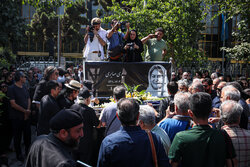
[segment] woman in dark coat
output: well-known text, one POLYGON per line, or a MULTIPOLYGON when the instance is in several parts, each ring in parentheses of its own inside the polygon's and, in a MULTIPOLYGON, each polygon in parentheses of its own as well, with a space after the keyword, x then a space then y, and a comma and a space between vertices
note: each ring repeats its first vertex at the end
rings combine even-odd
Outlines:
POLYGON ((123 49, 123 52, 126 54, 125 59, 124 61, 129 62, 138 62, 142 61, 141 53, 143 52, 143 45, 141 41, 140 39, 139 41, 136 30, 131 30, 129 36, 129 38, 125 41, 123 49))

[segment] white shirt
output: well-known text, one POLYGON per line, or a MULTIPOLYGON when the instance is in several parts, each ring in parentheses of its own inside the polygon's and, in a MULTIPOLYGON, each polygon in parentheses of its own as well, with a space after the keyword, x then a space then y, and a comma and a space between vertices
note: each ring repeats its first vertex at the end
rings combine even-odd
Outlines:
MULTIPOLYGON (((84 57, 87 58, 88 58, 88 54, 92 53, 94 51, 100 51, 101 53, 101 58, 103 61, 104 57, 104 52, 103 47, 98 40, 98 39, 95 35, 92 42, 91 42, 89 37, 88 39, 84 53, 84 57)), ((101 27, 98 31, 98 33, 104 42, 105 41, 107 44, 107 37, 106 39, 107 31, 102 28, 101 27)))

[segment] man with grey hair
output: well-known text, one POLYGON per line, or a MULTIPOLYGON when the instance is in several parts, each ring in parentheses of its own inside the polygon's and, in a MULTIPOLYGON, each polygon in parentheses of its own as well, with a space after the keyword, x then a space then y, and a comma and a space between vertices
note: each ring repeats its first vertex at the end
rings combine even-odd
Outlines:
POLYGON ((201 82, 195 81, 197 82, 193 82, 191 86, 191 93, 193 94, 197 92, 204 92, 205 91, 203 86, 201 82))
MULTIPOLYGON (((240 93, 239 90, 235 88, 235 87, 231 85, 226 85, 228 86, 223 87, 221 92, 220 101, 223 102, 227 100, 232 100, 238 102, 239 102, 241 95, 240 97, 240 93)), ((241 113, 240 126, 242 128, 247 129, 248 119, 248 118, 245 112, 243 112, 241 113)), ((215 118, 210 119, 212 118, 209 119, 210 123, 214 123, 219 121, 219 117, 215 118)))
POLYGON ((212 73, 211 75, 211 79, 214 80, 215 78, 219 78, 218 77, 217 73, 212 73))
POLYGON ((121 129, 118 131, 105 137, 102 143, 100 148, 97 167, 106 167, 129 166, 143 167, 148 166, 154 166, 154 162, 152 155, 151 146, 149 136, 152 135, 153 143, 154 143, 158 166, 169 166, 167 157, 163 146, 161 142, 160 138, 153 133, 148 132, 148 134, 137 125, 138 120, 139 116, 139 106, 138 102, 134 99, 128 99, 124 98, 120 99, 117 105, 117 115, 122 125, 121 129))
POLYGON ((225 125, 221 129, 225 130, 230 137, 234 146, 234 150, 235 149, 239 167, 243 167, 250 166, 250 130, 246 130, 242 128, 240 128, 239 124, 240 122, 241 114, 243 111, 243 109, 241 105, 235 101, 231 100, 226 100, 228 101, 223 102, 220 108, 221 110, 221 119, 225 125))
POLYGON ((217 88, 217 87, 221 81, 219 78, 217 78, 213 79, 213 81, 212 90, 216 90, 217 88))
POLYGON ((240 92, 234 87, 230 85, 223 87, 221 94, 221 97, 220 98, 222 102, 226 101, 227 100, 233 100, 238 102, 240 99, 240 92))
POLYGON ((161 128, 156 124, 155 119, 155 114, 154 110, 151 106, 147 105, 142 105, 144 106, 140 106, 140 108, 139 113, 140 111, 139 120, 139 124, 142 129, 145 130, 147 129, 159 136, 161 140, 165 150, 165 151, 168 156, 168 153, 171 143, 167 133, 161 128))
POLYGON ((188 81, 186 80, 179 80, 178 83, 178 88, 180 92, 187 92, 188 90, 188 81))
POLYGON ((189 105, 189 101, 190 93, 186 92, 185 93, 181 92, 179 93, 178 93, 174 96, 174 100, 175 110, 173 118, 166 118, 162 121, 159 123, 159 127, 160 127, 169 135, 170 139, 171 143, 172 142, 177 132, 183 131, 190 128, 191 120, 190 116, 188 114, 189 105))

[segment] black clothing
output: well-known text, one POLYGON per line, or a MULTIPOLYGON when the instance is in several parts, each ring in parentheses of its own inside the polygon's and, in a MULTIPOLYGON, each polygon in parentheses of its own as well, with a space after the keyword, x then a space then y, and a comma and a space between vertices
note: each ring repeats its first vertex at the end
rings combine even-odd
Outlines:
POLYGON ((83 123, 83 121, 82 114, 77 111, 76 111, 72 109, 63 109, 59 112, 49 121, 50 129, 54 131, 60 131, 62 129, 69 129, 79 125, 83 123))
MULTIPOLYGON (((30 120, 24 120, 24 112, 20 111, 17 110, 11 107, 10 108, 9 117, 10 117, 12 124, 12 129, 14 144, 15 149, 16 153, 16 156, 19 157, 22 155, 21 146, 22 134, 24 138, 25 149, 26 154, 27 153, 31 142, 31 137, 30 120)), ((21 88, 14 84, 8 88, 8 92, 7 94, 10 100, 15 100, 15 103, 20 106, 24 108, 24 109, 28 109, 29 94, 25 86, 24 86, 21 88)))
POLYGON ((40 81, 37 85, 34 93, 33 100, 36 101, 40 102, 42 98, 44 95, 48 95, 50 92, 49 88, 47 86, 47 81, 43 79, 43 80, 40 81))
POLYGON ((67 145, 57 138, 51 133, 49 135, 45 135, 39 136, 35 142, 31 145, 30 151, 27 157, 26 163, 26 167, 76 167, 76 163, 73 159, 71 155, 71 151, 73 151, 67 145))
POLYGON ((50 133, 49 122, 52 117, 58 112, 60 111, 60 109, 57 103, 55 98, 49 94, 50 95, 46 95, 41 99, 39 112, 37 128, 37 136, 44 134, 48 134, 50 133))
POLYGON ((217 95, 217 94, 216 90, 212 90, 210 96, 211 94, 211 99, 213 100, 217 95))
POLYGON ((159 112, 159 119, 158 117, 159 121, 163 119, 166 115, 166 111, 170 103, 170 101, 173 101, 174 99, 174 95, 171 95, 169 96, 164 99, 160 101, 159 112))
POLYGON ((248 118, 250 115, 250 110, 247 104, 243 98, 242 97, 239 101, 239 102, 243 108, 243 112, 241 114, 240 124, 239 125, 241 128, 248 129, 248 118))
POLYGON ((64 109, 63 108, 69 109, 74 103, 74 101, 72 101, 66 97, 65 96, 64 94, 60 95, 59 95, 57 99, 57 103, 58 103, 60 109, 64 109))
POLYGON ((139 48, 140 49, 136 49, 133 47, 134 45, 127 49, 128 50, 123 49, 123 52, 126 53, 125 60, 127 62, 138 62, 142 61, 141 53, 142 53, 144 49, 143 50, 143 45, 141 41, 142 40, 140 40, 137 38, 134 39, 136 40, 127 39, 129 40, 125 41, 123 48, 124 48, 125 45, 129 43, 132 43, 130 44, 135 43, 139 48))
POLYGON ((0 97, 0 103, 1 101, 2 105, 0 105, 0 111, 3 111, 0 114, 0 131, 2 134, 0 138, 0 155, 1 155, 7 151, 8 151, 10 143, 11 143, 12 135, 11 122, 9 118, 9 108, 10 104, 9 103, 9 99, 7 97, 3 97, 2 100, 0 97))
POLYGON ((30 120, 23 120, 17 119, 13 119, 11 120, 12 124, 12 130, 13 136, 14 146, 16 153, 16 155, 17 157, 22 156, 21 146, 22 136, 24 140, 25 150, 25 154, 28 154, 28 152, 31 142, 31 127, 30 120))
MULTIPOLYGON (((26 87, 23 86, 22 88, 19 87, 14 84, 9 87, 8 88, 7 96, 8 96, 10 100, 15 100, 15 103, 24 108, 24 109, 28 109, 28 104, 29 94, 26 88, 26 87)), ((9 115, 10 119, 16 119, 23 120, 24 118, 24 112, 19 111, 11 107, 10 106, 10 111, 9 115)))
POLYGON ((81 138, 80 143, 78 149, 76 153, 76 158, 81 160, 82 161, 87 163, 88 164, 94 165, 94 162, 91 162, 91 159, 93 159, 93 149, 94 145, 93 136, 93 132, 94 126, 98 126, 99 125, 99 121, 93 109, 84 104, 74 104, 71 108, 81 113, 83 118, 83 123, 84 127, 83 128, 84 136, 81 138))

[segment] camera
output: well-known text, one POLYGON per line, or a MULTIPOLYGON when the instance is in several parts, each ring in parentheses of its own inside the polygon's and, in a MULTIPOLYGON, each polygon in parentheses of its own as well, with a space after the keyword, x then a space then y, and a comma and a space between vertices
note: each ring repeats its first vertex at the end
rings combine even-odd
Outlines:
POLYGON ((129 50, 132 50, 130 51, 134 50, 134 42, 130 42, 132 43, 127 43, 128 47, 129 45, 129 50))
POLYGON ((126 25, 127 21, 121 21, 123 22, 119 22, 120 28, 122 32, 125 32, 126 30, 126 25))
POLYGON ((175 110, 175 106, 174 101, 170 101, 169 105, 170 111, 170 112, 174 112, 175 110))
POLYGON ((94 28, 91 24, 89 27, 89 30, 88 35, 90 39, 90 42, 92 42, 94 37, 94 33, 93 32, 94 28))

